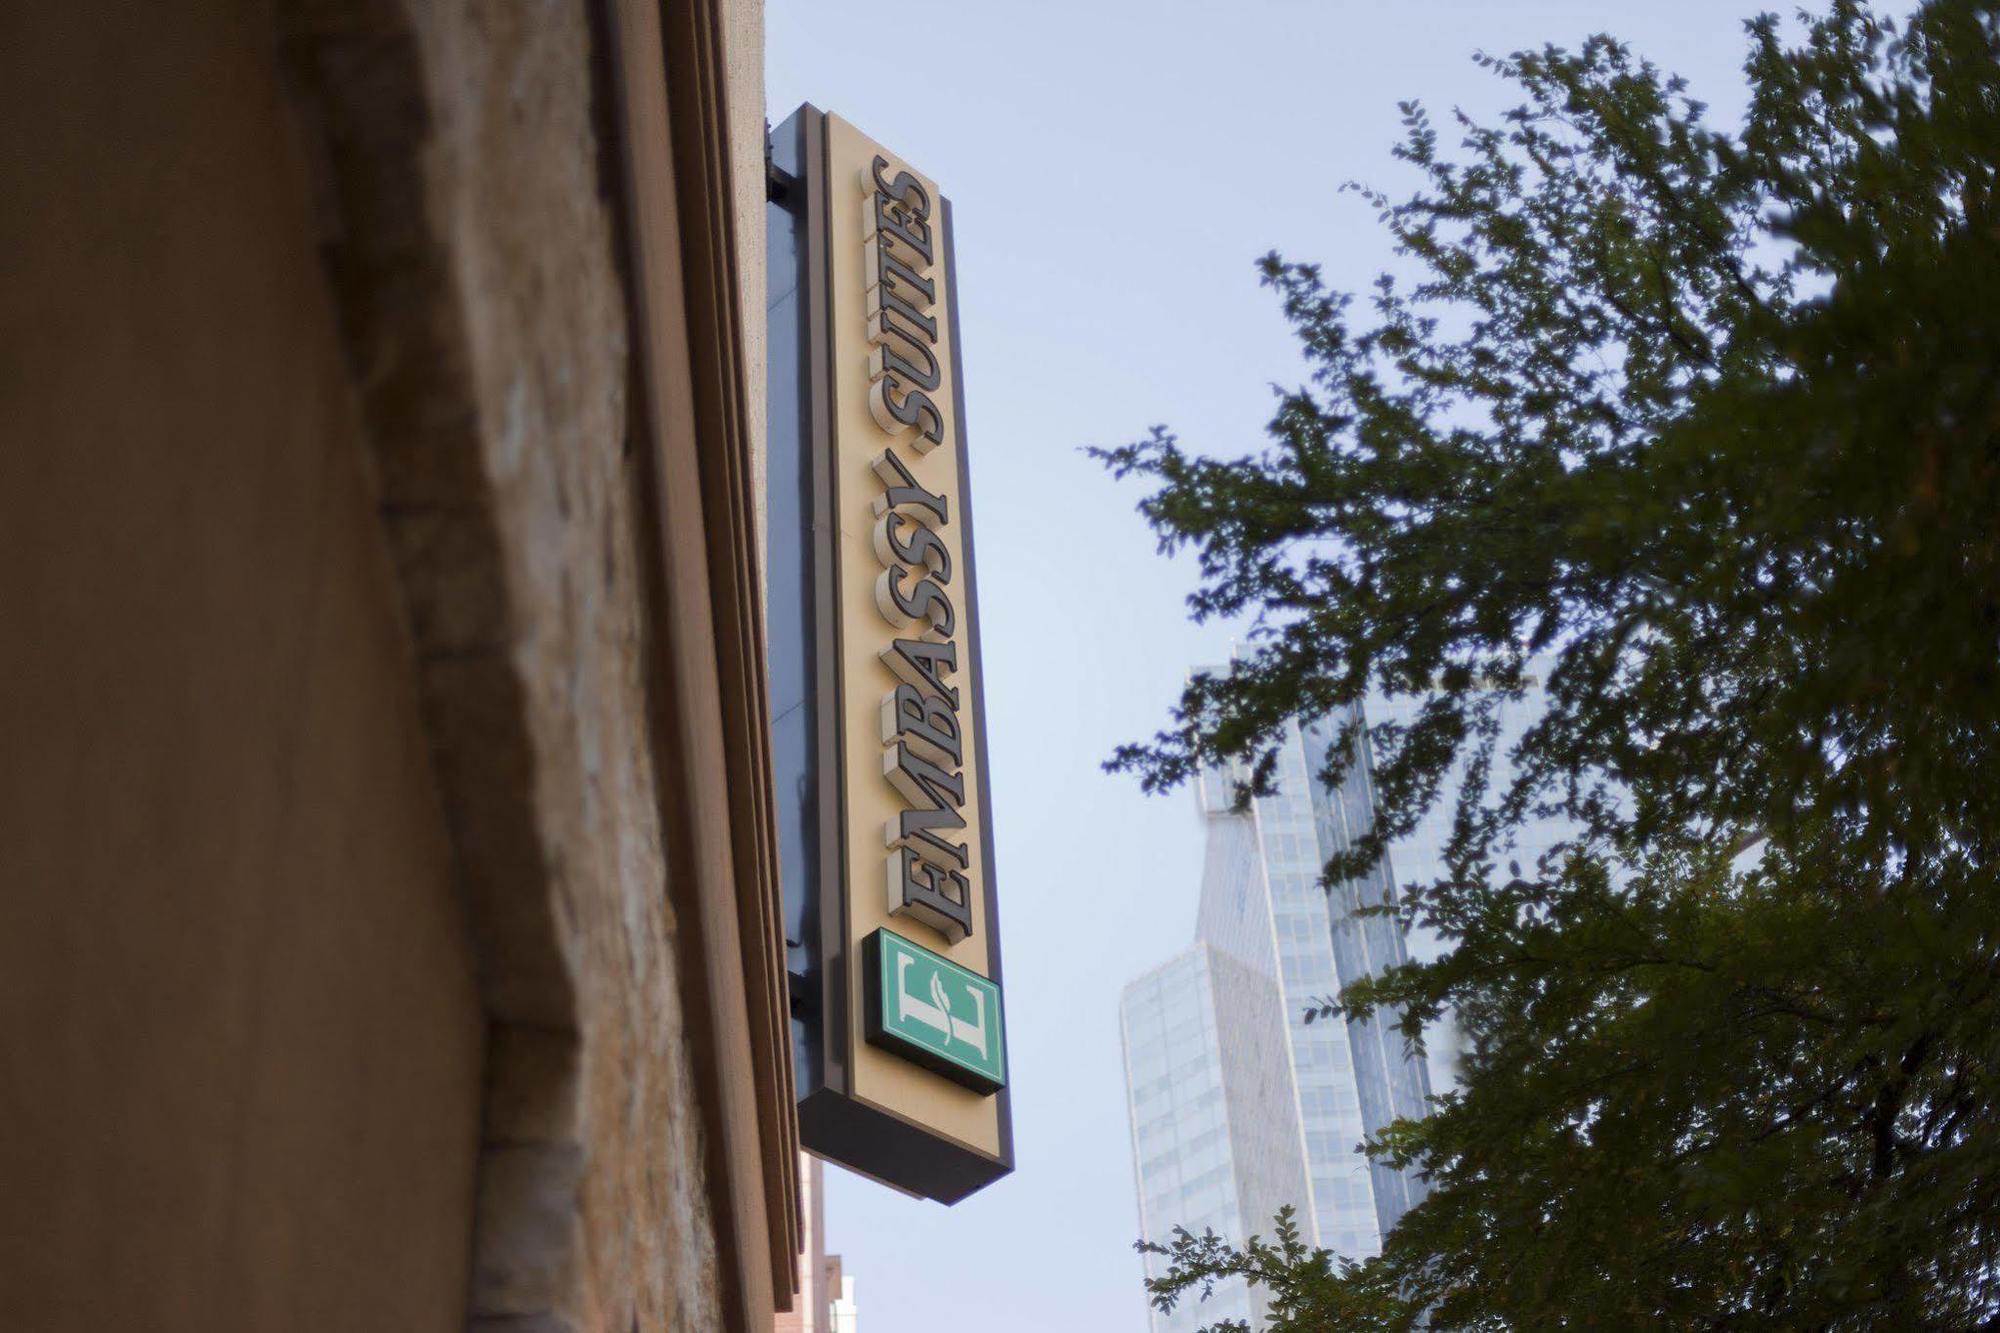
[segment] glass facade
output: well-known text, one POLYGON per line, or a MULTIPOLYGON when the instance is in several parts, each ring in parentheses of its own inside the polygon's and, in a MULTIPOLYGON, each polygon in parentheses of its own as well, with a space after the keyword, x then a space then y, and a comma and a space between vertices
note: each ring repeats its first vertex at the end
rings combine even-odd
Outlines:
MULTIPOLYGON (((1427 811, 1409 836, 1394 843, 1385 858, 1384 877, 1391 885, 1430 885, 1445 875, 1444 853, 1449 840, 1462 767, 1447 776, 1438 801, 1427 811)), ((1541 718, 1546 708, 1545 684, 1551 659, 1538 657, 1530 662, 1522 698, 1502 703, 1490 797, 1511 780, 1513 751, 1528 728, 1541 718)), ((1502 866, 1511 859, 1529 874, 1541 856, 1574 833, 1567 820, 1545 817, 1527 820, 1498 853, 1502 866)), ((1433 1092, 1442 1093, 1456 1086, 1463 1043, 1454 1021, 1447 1013, 1426 1034, 1428 1076, 1433 1092)), ((1424 700, 1415 697, 1387 698, 1371 695, 1365 709, 1370 726, 1391 723, 1407 726, 1414 722, 1424 700)), ((1405 943, 1410 958, 1431 962, 1449 947, 1434 931, 1419 925, 1408 932, 1405 943)))
MULTIPOLYGON (((1122 1030, 1142 1234, 1164 1242, 1176 1226, 1238 1238, 1245 1234, 1225 1095, 1211 950, 1198 945, 1127 985, 1122 1004, 1122 1030)), ((1224 1318, 1252 1318, 1248 1288, 1239 1281, 1218 1289, 1206 1302, 1187 1302, 1170 1315, 1153 1312, 1153 1333, 1187 1333, 1224 1318)), ((1147 1276, 1158 1276, 1165 1267, 1160 1256, 1146 1255, 1147 1276)))
MULTIPOLYGON (((1207 835, 1194 946, 1126 988, 1122 1014, 1141 1235, 1164 1241, 1178 1224, 1198 1233, 1207 1226, 1233 1241, 1268 1232, 1278 1206, 1293 1204, 1308 1241, 1355 1259, 1379 1253, 1383 1237, 1424 1194, 1422 1179, 1368 1160, 1359 1144, 1397 1118, 1423 1116, 1434 1085, 1450 1087, 1457 1065, 1457 1032, 1447 1018, 1427 1038, 1428 1060, 1408 1052, 1390 1014, 1357 1023, 1305 1019, 1315 1002, 1413 956, 1434 958, 1444 945, 1429 931, 1404 932, 1394 918, 1360 915, 1360 909, 1392 900, 1397 885, 1438 876, 1453 813, 1447 801, 1362 877, 1326 891, 1318 883, 1324 864, 1372 825, 1376 796, 1366 754, 1336 789, 1318 780, 1344 719, 1290 728, 1280 752, 1274 794, 1234 809, 1234 774, 1211 771, 1196 786, 1207 835)), ((1165 1316, 1154 1313, 1154 1333, 1179 1333, 1228 1316, 1262 1322, 1249 1292, 1238 1290, 1165 1316)), ((1505 710, 1504 751, 1542 710, 1538 689, 1505 710)), ((1420 701, 1372 701, 1346 719, 1407 720, 1420 701)), ((1554 824, 1527 829, 1515 854, 1530 859, 1561 835, 1554 824)))

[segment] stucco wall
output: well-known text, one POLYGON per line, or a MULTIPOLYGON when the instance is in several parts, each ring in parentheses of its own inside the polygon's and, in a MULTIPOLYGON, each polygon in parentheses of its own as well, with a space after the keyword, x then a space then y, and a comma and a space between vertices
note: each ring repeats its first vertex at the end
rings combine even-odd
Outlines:
MULTIPOLYGON (((81 0, 18 8, 0 39, 0 141, 21 194, 0 217, 0 610, 0 1060, 0 1308, 9 1327, 44 1329, 505 1329, 515 1333, 721 1328, 722 1296, 662 839, 651 717, 643 508, 631 441, 628 336, 612 218, 603 39, 584 0, 209 0, 165 10, 81 0)), ((761 6, 732 6, 729 57, 747 291, 762 290, 761 6)), ((746 362, 762 422, 761 330, 746 362)))
POLYGON ((475 1330, 643 1330, 721 1327, 719 1276, 683 1014, 678 936, 666 888, 651 726, 642 572, 660 553, 642 548, 630 420, 628 332, 609 201, 616 197, 599 42, 581 0, 496 4, 449 0, 294 4, 287 43, 325 166, 330 266, 380 482, 383 523, 408 602, 423 704, 481 961, 481 984, 492 1027, 470 1310, 475 1330))
POLYGON ((765 149, 767 113, 764 86, 764 0, 729 0, 722 6, 726 21, 723 35, 739 251, 739 278, 746 305, 744 350, 753 454, 753 479, 760 550, 768 547, 762 539, 767 516, 765 508, 768 370, 767 328, 761 314, 767 278, 765 149))
POLYGON ((319 254, 310 173, 280 85, 274 34, 257 5, 144 6, 69 0, 13 8, 0 41, 0 132, 10 189, 0 228, 0 689, 0 1324, 23 1330, 447 1329, 462 1325, 477 1137, 482 1020, 396 594, 319 254))

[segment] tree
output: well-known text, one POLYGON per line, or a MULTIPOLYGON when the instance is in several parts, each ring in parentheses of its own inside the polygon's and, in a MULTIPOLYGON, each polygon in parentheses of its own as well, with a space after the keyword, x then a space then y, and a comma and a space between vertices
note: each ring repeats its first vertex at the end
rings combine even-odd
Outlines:
POLYGON ((1364 306, 1327 288, 1317 267, 1267 255, 1260 270, 1302 343, 1311 378, 1279 397, 1264 451, 1237 459, 1191 454, 1166 430, 1099 456, 1149 487, 1139 507, 1165 549, 1199 556, 1193 615, 1246 620, 1250 649, 1233 673, 1193 678, 1163 731, 1110 761, 1156 790, 1232 760, 1264 791, 1284 720, 1333 716, 1372 688, 1427 700, 1413 725, 1375 730, 1379 826, 1325 872, 1329 885, 1356 874, 1439 799, 1457 812, 1444 879, 1404 888, 1392 910, 1440 929, 1454 951, 1347 988, 1336 1011, 1393 1013, 1411 1042, 1448 1007, 1469 1036, 1463 1085, 1422 1122, 1398 1122, 1369 1151, 1428 1176, 1432 1190, 1368 1263, 1337 1264, 1297 1243, 1243 1249, 1183 1235, 1155 1301, 1191 1300, 1208 1280, 1240 1273, 1276 1292, 1279 1329, 1442 1327, 2000 1328, 2000 588, 2000 17, 1992 0, 1930 0, 1899 25, 1845 0, 1817 18, 1749 23, 1748 112, 1739 130, 1716 128, 1684 87, 1609 37, 1479 62, 1520 86, 1526 101, 1496 126, 1458 117, 1456 155, 1414 103, 1399 152, 1422 182, 1404 201, 1365 191, 1421 281, 1380 280, 1364 306), (1495 707, 1547 653, 1549 712, 1509 756, 1495 755, 1495 707), (1511 833, 1536 811, 1564 815, 1578 831, 1556 854, 1507 870, 1511 833))

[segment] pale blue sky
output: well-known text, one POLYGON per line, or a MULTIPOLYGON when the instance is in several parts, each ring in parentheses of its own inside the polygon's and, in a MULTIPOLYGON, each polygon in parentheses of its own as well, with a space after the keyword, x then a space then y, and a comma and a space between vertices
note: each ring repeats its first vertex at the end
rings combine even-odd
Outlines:
POLYGON ((1716 107, 1740 106, 1741 19, 1761 7, 1744 0, 1407 0, 1403 3, 941 3, 898 5, 771 0, 767 16, 769 118, 779 122, 802 100, 839 113, 935 177, 954 204, 989 719, 990 759, 1019 1168, 1013 1176, 949 1210, 829 1169, 828 1239, 856 1278, 862 1333, 934 1333, 948 1308, 954 1333, 1145 1329, 1116 1013, 1121 984, 1184 945, 1191 932, 1201 851, 1192 797, 1142 798, 1134 781, 1098 770, 1113 745, 1157 729, 1188 665, 1225 652, 1227 632, 1186 623, 1190 568, 1162 561, 1132 507, 1136 492, 1112 484, 1078 447, 1125 442, 1162 421, 1202 448, 1237 453, 1260 442, 1273 380, 1297 378, 1292 340, 1251 266, 1269 248, 1323 263, 1335 284, 1363 288, 1389 257, 1369 207, 1337 187, 1357 175, 1396 192, 1410 181, 1389 158, 1402 98, 1489 112, 1514 100, 1468 58, 1610 30, 1690 80, 1716 107))

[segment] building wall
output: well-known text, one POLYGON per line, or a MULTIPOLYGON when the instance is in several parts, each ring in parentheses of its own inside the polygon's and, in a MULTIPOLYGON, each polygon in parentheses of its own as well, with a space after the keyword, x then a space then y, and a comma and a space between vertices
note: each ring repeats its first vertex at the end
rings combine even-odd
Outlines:
MULTIPOLYGON (((766 209, 768 184, 764 167, 767 121, 781 119, 790 109, 778 108, 776 116, 768 116, 764 88, 765 0, 728 0, 722 5, 725 78, 730 151, 734 162, 735 217, 738 229, 737 271, 749 311, 761 311, 767 282, 766 209)), ((769 361, 768 332, 764 319, 752 317, 743 323, 743 349, 748 425, 754 444, 752 485, 759 550, 768 550, 765 471, 769 361)))
MULTIPOLYGON (((1427 1111, 1430 1091, 1425 1064, 1412 1057, 1391 1013, 1383 1012, 1362 1020, 1348 1019, 1342 1024, 1352 1057, 1362 1127, 1373 1136, 1399 1118, 1421 1118, 1427 1111)), ((1362 876, 1333 886, 1327 893, 1336 984, 1342 987, 1408 962, 1406 930, 1398 919, 1365 912, 1395 900, 1390 858, 1384 855, 1362 876)), ((1308 782, 1322 860, 1344 852, 1373 826, 1375 818, 1374 787, 1364 740, 1362 761, 1349 765, 1338 788, 1316 780, 1308 782)), ((1426 1185, 1416 1173, 1399 1171, 1381 1160, 1368 1163, 1377 1231, 1384 1237, 1424 1195, 1426 1185)), ((1325 770, 1341 740, 1341 727, 1330 720, 1300 729, 1307 769, 1325 770)), ((1361 709, 1352 709, 1346 719, 1361 720, 1361 709)))
POLYGON ((148 7, 79 0, 15 8, 0 42, 0 124, 11 194, 0 214, 0 440, 0 1039, 0 1302, 8 1327, 39 1330, 447 1329, 463 1325, 480 1096, 481 1013, 390 563, 385 557, 355 405, 318 252, 311 172, 285 100, 268 17, 258 5, 148 7))
MULTIPOLYGON (((1168 1245, 1177 1226, 1199 1235, 1208 1229, 1239 1242, 1245 1235, 1238 1180, 1243 1126, 1232 1124, 1222 1039, 1229 1016, 1218 1012, 1212 950, 1199 943, 1127 985, 1121 999, 1121 1029, 1141 1238, 1168 1245)), ((1151 1312, 1152 1333, 1191 1333, 1224 1318, 1246 1319, 1261 1327, 1261 1316, 1244 1282, 1224 1282, 1205 1300, 1186 1299, 1173 1312, 1151 1312)), ((1168 1266, 1163 1256, 1147 1253, 1143 1261, 1147 1278, 1163 1276, 1168 1266)))
MULTIPOLYGON (((1304 1165, 1308 1188, 1294 1203, 1306 1236, 1339 1253, 1356 1259, 1379 1250, 1378 1187, 1359 1143, 1375 1124, 1368 1113, 1384 1070, 1364 1025, 1306 1021, 1309 1010, 1345 983, 1331 903, 1317 880, 1330 849, 1323 846, 1322 792, 1301 730, 1292 725, 1279 751, 1275 794, 1254 799, 1245 811, 1234 812, 1231 783, 1219 773, 1205 776, 1200 791, 1208 848, 1196 934, 1270 979, 1277 988, 1280 1029, 1288 1057, 1290 1113, 1258 1129, 1270 1152, 1294 1152, 1304 1165)), ((1244 1013, 1227 1016, 1227 1031, 1266 1020, 1244 1013)))
MULTIPOLYGON (((754 551, 710 533, 689 465, 661 480, 662 439, 701 463, 761 435, 722 430, 690 404, 685 301, 651 306, 647 365, 636 368, 623 95, 658 110, 661 71, 683 97, 698 76, 659 57, 657 23, 729 20, 720 60, 738 83, 759 65, 760 5, 440 0, 207 0, 170 10, 82 1, 20 8, 0 33, 0 135, 15 190, 0 217, 0 613, 0 1043, 0 1307, 22 1328, 632 1330, 768 1327, 791 1228, 789 1170, 767 1171, 790 1102, 713 1072, 749 1038, 741 959, 776 944, 730 933, 757 886, 737 880, 729 849, 755 837, 699 802, 740 758, 717 676, 758 657, 710 621, 713 567, 758 587, 754 551), (694 884, 726 906, 725 931, 691 899, 694 884), (612 77, 652 23, 653 55, 612 77)), ((740 268, 761 276, 761 91, 712 89, 751 197, 740 268)), ((640 218, 657 253, 676 253, 672 210, 640 218)), ((746 378, 759 334, 717 356, 746 378)), ((681 179, 681 199, 735 198, 681 179)))
MULTIPOLYGON (((1275 1238, 1274 1221, 1282 1208, 1291 1207, 1303 1235, 1314 1234, 1309 1178, 1302 1147, 1302 1130, 1282 993, 1269 974, 1247 966, 1218 950, 1209 950, 1209 980, 1218 1022, 1218 1041, 1229 1127, 1237 1212, 1244 1234, 1275 1238)), ((1263 1293, 1258 1293, 1256 1314, 1262 1318, 1263 1293)))
POLYGON ((412 4, 391 15, 423 120, 399 127, 371 51, 349 51, 343 30, 304 12, 290 39, 305 65, 335 183, 334 282, 344 308, 350 360, 374 377, 364 394, 388 538, 410 597, 424 699, 480 949, 492 1037, 470 1312, 500 1330, 534 1317, 593 1331, 720 1326, 722 1285, 682 999, 680 946, 670 905, 648 676, 643 499, 632 459, 627 320, 592 82, 592 32, 585 4, 473 5, 412 4), (407 244, 377 216, 380 180, 406 172, 417 235, 407 244))
POLYGON ((829 1328, 831 1333, 859 1333, 858 1306, 855 1297, 855 1279, 851 1276, 839 1276, 836 1259, 832 1272, 838 1292, 832 1303, 829 1328))
MULTIPOLYGON (((1383 876, 1400 890, 1430 885, 1448 874, 1444 856, 1450 840, 1455 804, 1464 776, 1463 762, 1454 766, 1441 783, 1439 801, 1424 814, 1410 834, 1392 844, 1382 869, 1383 876)), ((1554 659, 1540 656, 1529 662, 1521 698, 1499 702, 1499 727, 1494 739, 1494 769, 1486 797, 1493 800, 1514 774, 1511 753, 1525 734, 1547 712, 1546 679, 1554 659)), ((1433 1092, 1441 1095, 1457 1086, 1464 1044, 1454 1014, 1446 1012, 1426 1032, 1427 1077, 1433 1092)), ((1504 861, 1513 861, 1531 874, 1538 859, 1577 832, 1566 819, 1537 815, 1526 820, 1501 851, 1504 861)), ((1370 726, 1392 725, 1407 727, 1416 721, 1424 699, 1410 695, 1394 699, 1372 694, 1364 705, 1370 726)), ((1408 956, 1423 962, 1433 961, 1447 951, 1449 943, 1421 922, 1407 934, 1408 956)))
POLYGON ((797 1290, 790 1310, 777 1314, 774 1333, 830 1333, 833 1301, 838 1295, 839 1257, 826 1254, 824 1187, 824 1164, 802 1153, 800 1157, 800 1204, 803 1226, 797 1290))

